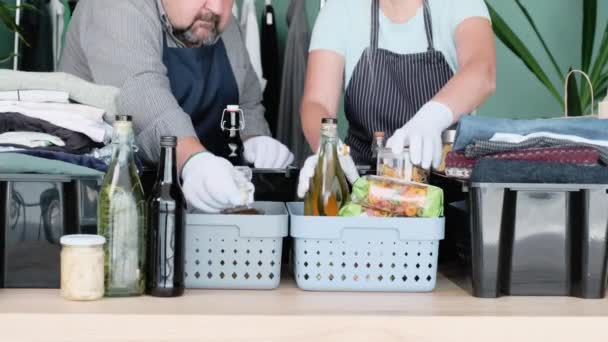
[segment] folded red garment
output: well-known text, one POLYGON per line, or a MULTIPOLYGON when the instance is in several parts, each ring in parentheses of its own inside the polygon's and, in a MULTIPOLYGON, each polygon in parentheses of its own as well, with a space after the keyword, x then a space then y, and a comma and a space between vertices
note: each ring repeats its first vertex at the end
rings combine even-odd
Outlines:
MULTIPOLYGON (((506 152, 486 156, 483 158, 493 159, 510 160, 565 163, 588 166, 597 165, 600 157, 599 152, 592 147, 555 147, 551 148, 529 149, 506 152)), ((446 157, 446 168, 473 168, 477 160, 466 158, 463 152, 452 151, 446 157)))

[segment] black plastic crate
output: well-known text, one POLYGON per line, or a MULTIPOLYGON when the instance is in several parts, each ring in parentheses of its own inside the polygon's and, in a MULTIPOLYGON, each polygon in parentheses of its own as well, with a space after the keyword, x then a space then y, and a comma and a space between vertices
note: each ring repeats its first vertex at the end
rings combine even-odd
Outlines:
POLYGON ((493 299, 502 295, 569 296, 584 298, 604 298, 606 289, 606 276, 608 209, 608 185, 541 184, 472 183, 469 188, 470 228, 473 296, 493 299))
POLYGON ((97 230, 97 201, 102 177, 75 177, 48 175, 22 174, 24 175, 0 175, 0 236, 0 287, 13 288, 58 288, 60 284, 60 264, 59 260, 60 248, 59 240, 62 235, 82 233, 95 234, 97 230))

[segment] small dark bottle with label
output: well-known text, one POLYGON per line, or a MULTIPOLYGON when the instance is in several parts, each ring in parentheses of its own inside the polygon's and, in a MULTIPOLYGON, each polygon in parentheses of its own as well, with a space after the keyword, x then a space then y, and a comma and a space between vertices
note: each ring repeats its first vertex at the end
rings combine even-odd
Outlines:
POLYGON ((184 203, 184 198, 178 182, 178 177, 176 163, 176 153, 177 138, 173 136, 162 136, 161 141, 161 152, 157 177, 152 193, 148 200, 148 220, 149 226, 147 244, 147 274, 146 293, 153 296, 162 297, 172 297, 181 296, 184 291, 184 232, 185 228, 184 203))

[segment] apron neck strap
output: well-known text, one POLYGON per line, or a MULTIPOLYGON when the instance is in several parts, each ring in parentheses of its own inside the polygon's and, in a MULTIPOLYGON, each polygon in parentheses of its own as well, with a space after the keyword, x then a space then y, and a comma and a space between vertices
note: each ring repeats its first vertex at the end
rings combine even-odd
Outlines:
MULTIPOLYGON (((378 50, 379 30, 379 19, 380 9, 379 0, 372 0, 371 23, 371 31, 370 44, 373 50, 378 50)), ((428 51, 434 51, 434 40, 432 24, 432 19, 431 12, 428 0, 423 0, 424 21, 425 27, 425 31, 427 39, 428 47, 428 51)))

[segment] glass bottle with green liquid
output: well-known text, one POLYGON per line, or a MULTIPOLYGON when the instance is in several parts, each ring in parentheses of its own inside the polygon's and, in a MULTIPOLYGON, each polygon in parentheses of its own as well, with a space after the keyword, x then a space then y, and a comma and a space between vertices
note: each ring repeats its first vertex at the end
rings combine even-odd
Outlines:
POLYGON ((304 202, 305 212, 305 216, 337 216, 340 209, 348 202, 349 192, 348 183, 339 161, 338 154, 338 147, 339 141, 337 127, 337 120, 334 118, 325 118, 322 120, 321 133, 321 138, 319 150, 318 162, 313 176, 310 181, 311 183, 304 202))
POLYGON ((134 133, 130 116, 117 116, 113 128, 113 136, 112 141, 113 147, 112 162, 104 178, 98 203, 98 233, 106 238, 105 253, 105 295, 109 297, 135 296, 143 294, 145 287, 146 219, 146 204, 142 186, 138 175, 134 157, 134 133))

